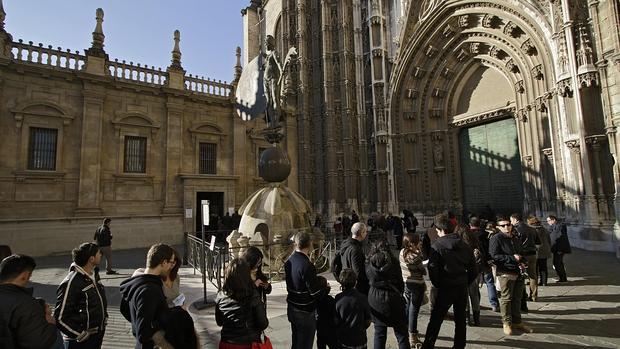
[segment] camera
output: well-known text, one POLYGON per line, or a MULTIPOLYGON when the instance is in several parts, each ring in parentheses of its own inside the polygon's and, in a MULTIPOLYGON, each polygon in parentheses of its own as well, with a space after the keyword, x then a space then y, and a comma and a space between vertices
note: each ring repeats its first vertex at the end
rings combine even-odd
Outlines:
POLYGON ((524 263, 520 263, 519 266, 519 276, 525 279, 528 279, 529 277, 528 269, 528 265, 524 263))

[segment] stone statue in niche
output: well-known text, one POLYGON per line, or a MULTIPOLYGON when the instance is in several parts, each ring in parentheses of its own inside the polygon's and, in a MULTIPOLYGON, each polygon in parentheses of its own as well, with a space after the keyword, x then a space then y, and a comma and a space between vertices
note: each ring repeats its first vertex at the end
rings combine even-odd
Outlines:
POLYGON ((439 143, 438 142, 434 144, 433 149, 433 154, 434 166, 437 167, 443 167, 444 161, 443 146, 439 143))

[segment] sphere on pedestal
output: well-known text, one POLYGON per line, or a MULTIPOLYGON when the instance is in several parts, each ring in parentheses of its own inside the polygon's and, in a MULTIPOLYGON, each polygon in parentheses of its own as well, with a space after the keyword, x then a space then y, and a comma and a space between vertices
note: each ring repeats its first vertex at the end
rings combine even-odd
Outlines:
POLYGON ((258 168, 260 177, 266 181, 272 183, 286 180, 291 171, 291 165, 288 158, 281 148, 276 146, 277 147, 270 147, 264 150, 261 154, 258 168))

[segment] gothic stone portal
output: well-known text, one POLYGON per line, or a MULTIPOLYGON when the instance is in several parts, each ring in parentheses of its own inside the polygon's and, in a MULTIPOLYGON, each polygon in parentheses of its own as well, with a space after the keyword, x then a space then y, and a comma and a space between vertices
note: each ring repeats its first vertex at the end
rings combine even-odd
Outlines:
POLYGON ((523 208, 523 187, 520 158, 515 120, 510 118, 486 124, 462 129, 459 135, 461 170, 465 212, 485 213, 489 211, 489 207, 496 213, 510 214, 514 212, 521 212, 523 208))

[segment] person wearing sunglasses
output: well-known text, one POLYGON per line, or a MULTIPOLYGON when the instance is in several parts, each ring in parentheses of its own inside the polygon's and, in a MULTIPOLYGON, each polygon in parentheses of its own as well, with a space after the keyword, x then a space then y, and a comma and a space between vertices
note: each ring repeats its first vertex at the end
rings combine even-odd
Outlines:
POLYGON ((522 244, 514 232, 510 219, 504 216, 498 216, 496 228, 501 232, 491 237, 489 244, 489 254, 493 258, 497 271, 497 279, 500 285, 500 309, 502 317, 503 326, 503 330, 506 335, 513 335, 513 328, 529 333, 533 332, 531 328, 522 322, 521 313, 521 299, 523 295, 525 283, 521 271, 525 266, 525 259, 522 254, 522 244))

